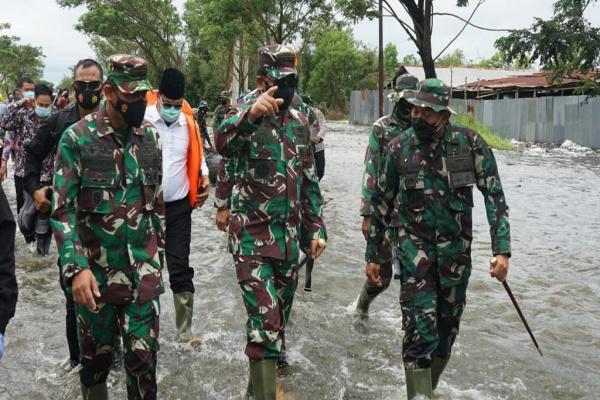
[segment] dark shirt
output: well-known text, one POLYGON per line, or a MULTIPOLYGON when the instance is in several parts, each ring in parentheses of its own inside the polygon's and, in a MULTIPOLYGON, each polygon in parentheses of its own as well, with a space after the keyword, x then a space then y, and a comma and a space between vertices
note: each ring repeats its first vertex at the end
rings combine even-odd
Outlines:
POLYGON ((34 192, 42 187, 40 180, 40 175, 43 160, 52 152, 56 151, 57 145, 63 132, 72 125, 80 120, 78 105, 74 102, 59 112, 52 115, 42 122, 31 142, 26 146, 25 173, 25 187, 32 197, 34 192))
POLYGON ((0 185, 0 236, 3 240, 0 244, 0 333, 4 335, 6 326, 9 320, 14 316, 18 295, 18 289, 15 274, 14 242, 15 240, 15 222, 7 199, 2 187, 0 185))

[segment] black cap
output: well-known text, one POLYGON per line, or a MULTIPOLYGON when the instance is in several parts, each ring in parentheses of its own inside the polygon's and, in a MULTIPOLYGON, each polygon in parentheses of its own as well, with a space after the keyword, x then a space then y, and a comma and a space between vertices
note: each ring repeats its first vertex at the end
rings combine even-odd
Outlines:
POLYGON ((166 97, 173 100, 183 98, 185 94, 185 79, 184 74, 180 71, 176 69, 172 68, 166 68, 161 75, 159 88, 159 92, 166 97))

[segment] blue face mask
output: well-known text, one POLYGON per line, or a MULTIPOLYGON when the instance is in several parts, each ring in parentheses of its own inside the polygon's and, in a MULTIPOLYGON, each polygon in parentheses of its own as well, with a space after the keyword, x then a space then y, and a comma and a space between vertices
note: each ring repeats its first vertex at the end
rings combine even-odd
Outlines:
POLYGON ((35 110, 36 115, 41 118, 45 118, 49 116, 52 110, 52 108, 50 107, 46 108, 36 105, 35 110))
POLYGON ((25 91, 24 93, 23 91, 23 96, 26 98, 33 99, 35 96, 34 91, 25 91))
POLYGON ((181 112, 181 108, 170 107, 163 104, 161 107, 159 114, 167 123, 172 123, 176 121, 180 116, 181 112))

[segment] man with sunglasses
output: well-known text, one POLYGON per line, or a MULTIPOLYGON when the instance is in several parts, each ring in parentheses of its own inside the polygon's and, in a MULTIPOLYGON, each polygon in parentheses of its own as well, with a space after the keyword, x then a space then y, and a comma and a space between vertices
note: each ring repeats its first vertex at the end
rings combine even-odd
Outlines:
POLYGON ((215 134, 215 143, 219 152, 233 161, 236 169, 230 202, 229 237, 229 250, 233 256, 237 275, 248 317, 246 325, 247 341, 245 352, 249 359, 250 374, 248 396, 253 395, 256 400, 275 400, 277 361, 282 351, 285 328, 289 318, 298 280, 300 247, 307 249, 311 258, 316 259, 325 248, 326 231, 321 215, 323 202, 314 165, 314 157, 309 138, 308 110, 296 92, 298 77, 296 68, 297 60, 295 51, 287 46, 276 44, 262 47, 258 51, 259 66, 256 79, 258 88, 241 104, 228 112, 215 134))
POLYGON ((195 290, 193 280, 194 270, 189 261, 191 237, 192 211, 202 206, 208 197, 208 192, 210 184, 208 168, 203 155, 202 136, 199 126, 195 120, 192 108, 184 98, 185 90, 185 76, 180 70, 169 68, 162 72, 158 91, 148 92, 148 103, 145 114, 145 119, 156 127, 161 138, 163 159, 163 193, 166 209, 166 237, 165 252, 170 284, 174 301, 176 326, 179 340, 193 346, 201 344, 201 340, 192 334, 193 299, 195 290))
MULTIPOLYGON (((83 59, 78 62, 73 69, 73 83, 71 88, 75 92, 77 103, 71 104, 59 112, 52 115, 43 122, 38 129, 33 139, 26 147, 25 174, 25 187, 34 200, 36 210, 40 213, 49 213, 51 206, 51 185, 43 185, 40 178, 42 169, 42 164, 49 154, 56 152, 57 145, 63 132, 69 127, 90 113, 97 111, 100 102, 103 77, 103 69, 99 63, 91 59, 83 59)), ((65 295, 66 301, 66 333, 69 350, 69 367, 73 368, 79 364, 79 346, 78 341, 75 308, 72 295, 67 292, 63 279, 59 279, 61 287, 65 295)), ((49 182, 53 181, 51 176, 49 182)))
POLYGON ((125 350, 125 363, 128 399, 157 399, 156 370, 159 330, 159 295, 163 292, 162 271, 164 247, 164 205, 161 186, 162 172, 161 149, 156 128, 144 121, 147 91, 152 88, 147 79, 147 62, 139 57, 113 54, 107 61, 109 72, 101 91, 105 99, 97 112, 88 115, 63 133, 58 146, 52 208, 52 226, 59 250, 62 275, 68 290, 72 292, 76 306, 81 361, 80 380, 84 399, 108 399, 106 378, 111 368, 113 343, 118 335, 122 337, 125 350))

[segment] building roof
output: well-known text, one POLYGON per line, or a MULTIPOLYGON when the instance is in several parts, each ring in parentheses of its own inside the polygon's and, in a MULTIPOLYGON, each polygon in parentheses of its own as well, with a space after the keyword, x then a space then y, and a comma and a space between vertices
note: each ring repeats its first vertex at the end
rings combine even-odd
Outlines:
POLYGON ((474 89, 488 89, 492 90, 516 88, 523 89, 546 89, 566 87, 571 87, 580 84, 580 79, 577 77, 566 77, 556 82, 549 82, 551 74, 547 72, 540 72, 525 75, 515 76, 510 76, 501 78, 475 81, 473 81, 462 86, 461 88, 474 89))
MULTIPOLYGON (((500 69, 486 69, 470 67, 436 67, 436 72, 438 79, 442 80, 447 86, 455 88, 459 86, 463 86, 469 82, 474 82, 486 80, 492 80, 509 77, 523 75, 529 75, 534 74, 534 70, 500 69)), ((408 72, 421 80, 426 78, 422 66, 405 66, 408 72)))

